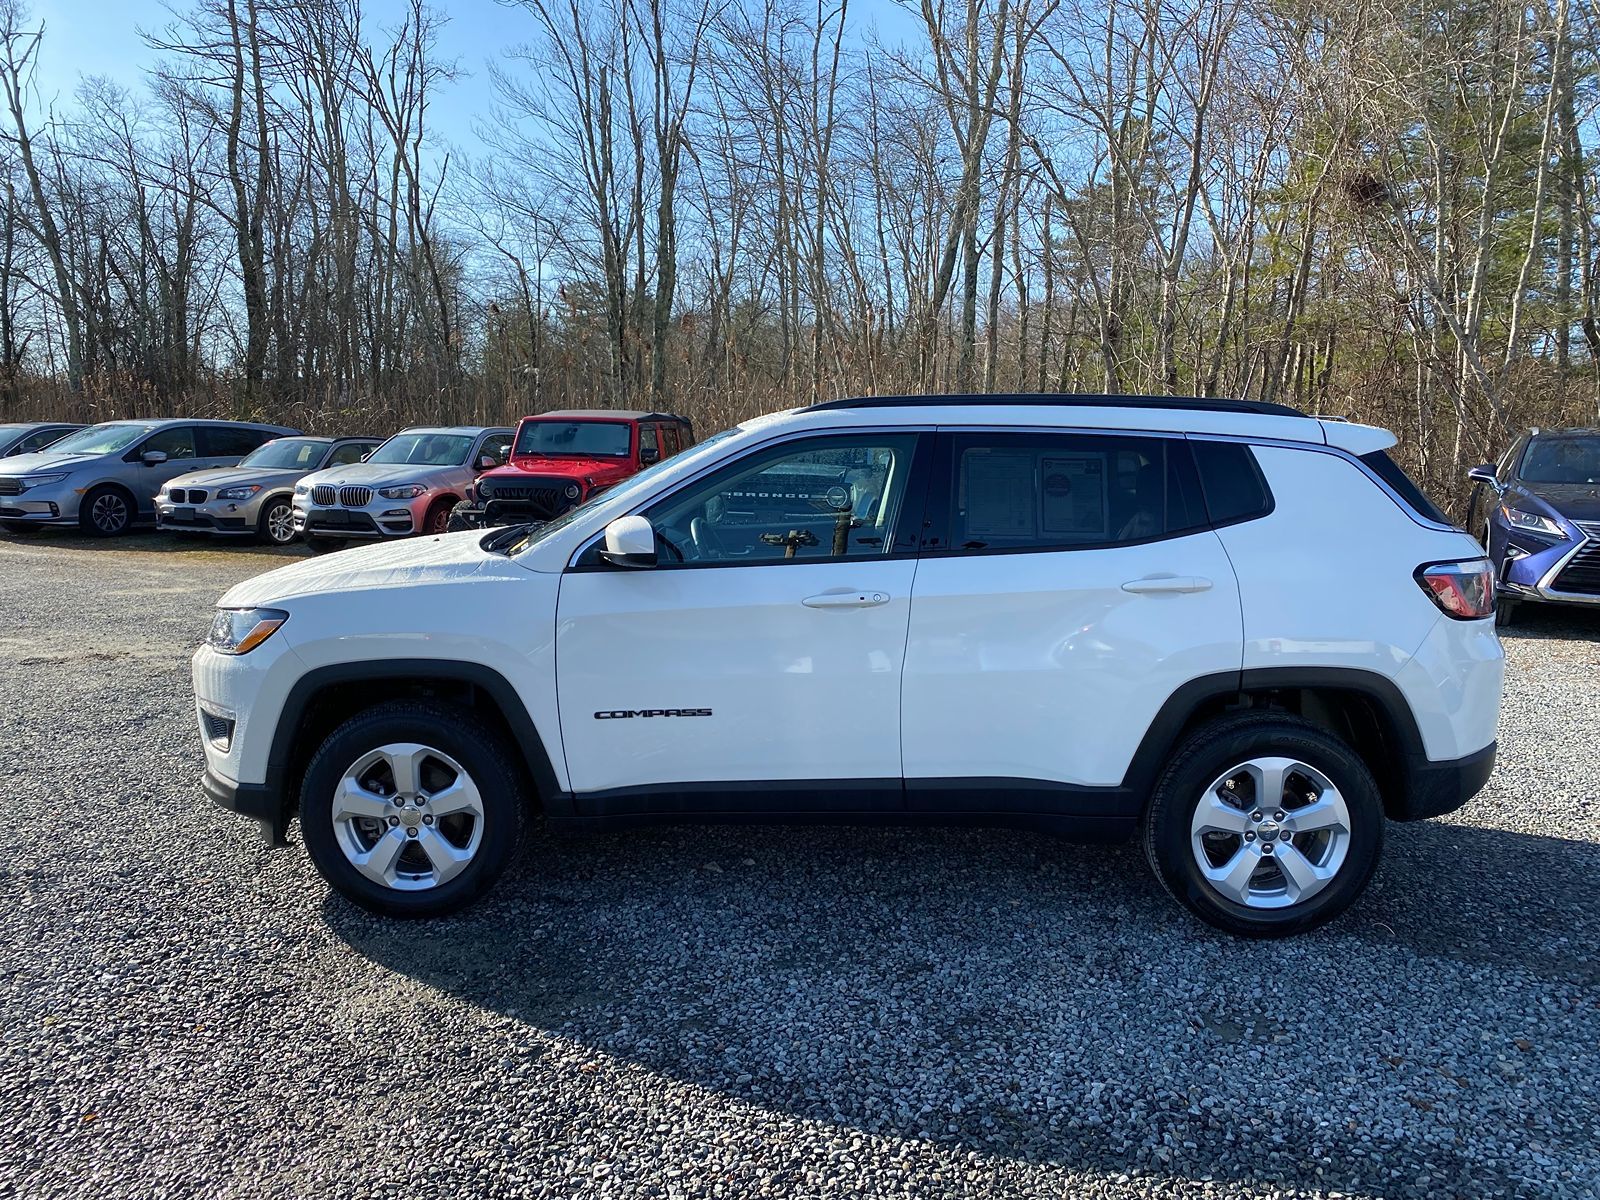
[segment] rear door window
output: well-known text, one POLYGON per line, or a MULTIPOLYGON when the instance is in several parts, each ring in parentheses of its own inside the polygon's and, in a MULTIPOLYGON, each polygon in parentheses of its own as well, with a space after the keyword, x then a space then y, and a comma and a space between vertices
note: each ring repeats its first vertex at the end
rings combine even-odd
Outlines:
POLYGON ((1203 527, 1205 520, 1188 445, 1183 439, 1116 435, 977 432, 942 434, 939 461, 944 465, 929 505, 930 523, 923 550, 953 553, 1042 552, 1133 544, 1188 533, 1203 527))
POLYGON ((206 458, 241 458, 277 435, 266 431, 245 427, 217 426, 202 426, 198 431, 200 445, 199 456, 206 458))

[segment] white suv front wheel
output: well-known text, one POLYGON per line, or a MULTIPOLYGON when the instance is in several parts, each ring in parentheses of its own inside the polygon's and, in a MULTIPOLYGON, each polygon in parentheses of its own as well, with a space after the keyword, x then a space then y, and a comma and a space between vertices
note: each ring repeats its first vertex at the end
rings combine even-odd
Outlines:
POLYGON ((1196 730, 1177 750, 1156 788, 1145 823, 1145 845, 1151 864, 1168 891, 1201 919, 1231 933, 1258 937, 1285 936, 1321 925, 1344 911, 1366 889, 1381 852, 1384 816, 1378 790, 1364 762, 1346 744, 1322 728, 1287 714, 1260 711, 1221 719, 1196 730))
POLYGON ((466 711, 437 703, 398 701, 376 706, 344 723, 326 739, 307 768, 300 800, 301 826, 307 849, 318 870, 335 890, 361 907, 391 916, 436 916, 460 909, 482 895, 501 875, 521 841, 526 806, 521 782, 500 739, 466 711))

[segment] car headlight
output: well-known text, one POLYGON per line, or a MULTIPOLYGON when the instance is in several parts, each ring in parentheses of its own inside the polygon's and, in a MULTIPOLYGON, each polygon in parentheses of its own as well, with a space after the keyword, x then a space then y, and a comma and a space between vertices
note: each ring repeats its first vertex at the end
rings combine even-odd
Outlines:
POLYGON ((35 487, 59 483, 67 479, 70 473, 63 472, 59 473, 44 474, 24 477, 21 482, 24 491, 35 487))
POLYGON ((303 483, 297 483, 294 488, 293 493, 296 496, 303 496, 309 494, 310 490, 310 485, 303 483))
POLYGON ((420 485, 404 485, 378 489, 378 494, 385 499, 398 500, 415 498, 423 494, 427 489, 420 485))
POLYGON ((564 494, 567 499, 572 500, 578 499, 581 494, 581 489, 579 485, 575 483, 570 483, 565 489, 564 494))
POLYGON ((263 489, 260 485, 245 485, 220 489, 217 494, 217 498, 221 500, 243 500, 248 499, 263 489))
POLYGON ((492 484, 486 481, 480 481, 476 487, 481 498, 488 498, 494 496, 494 489, 492 484))
POLYGON ((1542 515, 1508 507, 1503 510, 1508 524, 1517 529, 1547 537, 1565 541, 1567 535, 1556 522, 1550 518, 1542 515))
POLYGON ((275 632, 288 618, 288 612, 265 608, 233 609, 223 608, 217 610, 206 639, 206 644, 220 653, 231 655, 242 655, 257 647, 275 632))

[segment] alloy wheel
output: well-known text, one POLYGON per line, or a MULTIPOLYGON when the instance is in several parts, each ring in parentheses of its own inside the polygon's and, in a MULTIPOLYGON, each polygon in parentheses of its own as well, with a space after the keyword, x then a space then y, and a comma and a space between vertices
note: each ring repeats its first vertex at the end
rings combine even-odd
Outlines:
POLYGON ((1202 795, 1190 823, 1190 847, 1201 874, 1219 895, 1234 903, 1257 909, 1287 908, 1310 899, 1333 881, 1349 856, 1352 818, 1339 789, 1318 769, 1290 757, 1256 757, 1239 764, 1219 776, 1202 795))
POLYGON ((274 544, 283 545, 293 541, 295 534, 292 505, 280 501, 267 510, 265 522, 268 539, 274 544))
POLYGON ((122 532, 129 522, 128 506, 123 498, 114 492, 106 492, 94 498, 90 510, 90 517, 96 529, 103 534, 116 534, 122 532))
POLYGON ((390 743, 362 755, 344 773, 337 786, 331 813, 336 840, 345 857, 359 872, 384 887, 404 891, 426 890, 446 883, 471 863, 481 844, 484 824, 484 801, 474 781, 460 764, 436 748, 416 743, 390 743))

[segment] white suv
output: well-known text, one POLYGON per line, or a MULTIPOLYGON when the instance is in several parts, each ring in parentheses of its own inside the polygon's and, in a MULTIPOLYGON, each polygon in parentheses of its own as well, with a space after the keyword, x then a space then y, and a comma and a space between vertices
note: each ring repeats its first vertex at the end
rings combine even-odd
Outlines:
POLYGON ((1492 619, 1492 574, 1475 540, 1444 521, 1386 455, 1391 434, 1253 402, 1022 396, 848 400, 761 418, 707 440, 544 525, 461 533, 301 562, 245 582, 222 597, 208 641, 192 662, 210 796, 260 820, 274 843, 297 808, 307 849, 329 884, 358 904, 393 915, 444 914, 483 894, 506 866, 535 810, 552 826, 671 820, 977 821, 1029 825, 1102 840, 1138 833, 1167 891, 1206 921, 1241 935, 1284 935, 1328 921, 1360 895, 1377 865, 1386 819, 1413 820, 1452 811, 1480 789, 1492 771, 1503 662, 1492 619))

